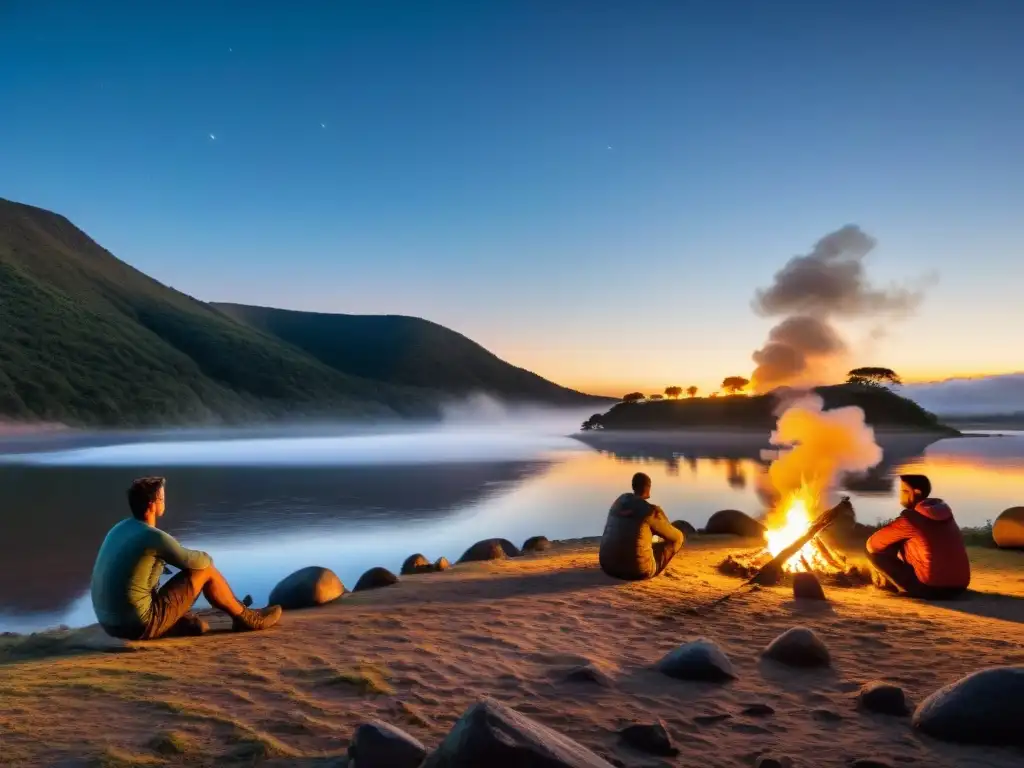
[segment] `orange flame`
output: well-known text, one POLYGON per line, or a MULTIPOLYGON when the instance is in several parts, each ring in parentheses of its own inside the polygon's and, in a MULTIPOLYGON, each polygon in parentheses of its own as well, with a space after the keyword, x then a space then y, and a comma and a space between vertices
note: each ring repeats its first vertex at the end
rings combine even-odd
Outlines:
MULTIPOLYGON (((779 505, 774 521, 770 518, 765 533, 766 547, 773 557, 777 555, 803 535, 813 522, 818 504, 818 495, 805 482, 779 505)), ((785 571, 792 572, 800 572, 810 570, 827 570, 830 564, 823 556, 816 542, 814 538, 806 544, 783 565, 785 571)))

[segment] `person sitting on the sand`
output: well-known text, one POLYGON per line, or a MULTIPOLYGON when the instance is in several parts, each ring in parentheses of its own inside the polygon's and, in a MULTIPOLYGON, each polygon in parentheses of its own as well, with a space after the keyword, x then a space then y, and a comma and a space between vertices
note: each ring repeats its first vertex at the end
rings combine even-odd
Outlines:
POLYGON ((970 565, 962 534, 947 503, 931 496, 931 483, 925 475, 901 475, 900 480, 900 503, 904 507, 899 517, 873 534, 866 543, 867 556, 875 571, 876 584, 884 588, 927 599, 948 599, 963 593, 971 581, 970 565))
POLYGON ((602 570, 608 575, 625 580, 642 580, 652 578, 662 573, 684 544, 684 534, 672 525, 661 508, 649 502, 652 480, 647 474, 637 473, 632 478, 633 493, 626 493, 617 498, 609 511, 599 551, 599 559, 602 570), (654 543, 652 535, 659 535, 664 541, 654 543))
POLYGON ((212 606, 230 615, 234 631, 251 631, 269 628, 278 622, 282 611, 278 605, 254 611, 242 605, 207 553, 184 548, 170 535, 156 527, 157 520, 165 513, 165 479, 157 477, 135 479, 127 493, 132 516, 118 523, 109 531, 98 553, 91 580, 91 593, 94 610, 101 625, 109 635, 130 640, 149 640, 165 636, 200 635, 208 629, 206 623, 190 610, 201 593, 212 606), (181 570, 162 586, 157 588, 166 564, 181 570))

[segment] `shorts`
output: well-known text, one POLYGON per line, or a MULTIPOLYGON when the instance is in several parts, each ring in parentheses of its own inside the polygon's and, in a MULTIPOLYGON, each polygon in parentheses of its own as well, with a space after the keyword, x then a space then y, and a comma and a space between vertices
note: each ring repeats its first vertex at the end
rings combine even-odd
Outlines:
POLYGON ((181 571, 170 579, 160 588, 154 591, 149 620, 141 626, 123 627, 103 626, 109 635, 127 640, 152 640, 162 637, 195 635, 198 618, 189 611, 198 597, 198 591, 194 590, 190 572, 181 571))

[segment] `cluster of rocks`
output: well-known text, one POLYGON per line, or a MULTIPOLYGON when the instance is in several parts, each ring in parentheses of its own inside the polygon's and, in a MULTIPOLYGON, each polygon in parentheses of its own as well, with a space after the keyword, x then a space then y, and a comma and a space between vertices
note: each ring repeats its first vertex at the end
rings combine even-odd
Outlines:
MULTIPOLYGON (((355 768, 458 768, 483 765, 528 765, 546 768, 596 768, 623 764, 614 757, 605 758, 575 741, 488 697, 466 710, 432 753, 418 739, 391 725, 375 720, 358 726, 349 746, 349 756, 355 768)), ((925 733, 946 740, 992 744, 1024 744, 1024 737, 1019 726, 1024 708, 1024 667, 1003 667, 980 671, 929 696, 913 713, 913 725, 925 733)), ((737 678, 737 672, 725 652, 711 640, 700 638, 674 649, 656 665, 660 672, 675 679, 708 683, 726 683, 737 678)), ((829 667, 832 659, 824 642, 809 628, 795 626, 774 639, 762 650, 762 657, 771 662, 806 669, 829 667)), ((616 732, 620 742, 634 750, 651 755, 671 757, 680 753, 662 721, 629 724, 616 732)), ((901 687, 882 681, 865 683, 857 695, 857 706, 865 712, 906 718, 912 712, 901 687)), ((592 664, 572 669, 565 679, 609 685, 606 676, 592 664)), ((764 754, 758 758, 757 765, 766 768, 791 764, 787 757, 764 754)), ((755 703, 742 711, 745 716, 768 717, 774 714, 773 707, 755 703)), ((819 720, 842 720, 842 716, 828 710, 814 711, 819 720)), ((865 757, 856 763, 862 768, 882 764, 865 757)), ((728 713, 714 716, 715 720, 729 717, 728 713)))
MULTIPOLYGON (((1020 725, 1024 720, 1024 666, 1003 666, 981 670, 934 692, 912 710, 901 687, 884 681, 871 681, 862 686, 857 696, 858 707, 865 711, 883 715, 904 717, 912 714, 912 723, 915 728, 937 739, 963 743, 1024 746, 1024 730, 1020 725)), ((714 642, 705 638, 698 638, 671 651, 658 662, 657 670, 672 678, 691 681, 724 683, 737 678, 735 668, 725 652, 714 642)), ((807 669, 831 667, 832 660, 827 646, 814 631, 805 627, 793 627, 772 640, 761 653, 763 659, 789 667, 807 669)), ((823 709, 821 719, 840 719, 839 715, 823 709)))
MULTIPOLYGON (((319 606, 334 602, 345 594, 346 588, 338 576, 328 568, 317 566, 309 566, 296 571, 279 582, 271 592, 268 603, 280 605, 284 610, 294 610, 319 606)), ((476 543, 467 549, 457 563, 503 559, 549 550, 553 544, 544 536, 535 536, 526 540, 520 549, 506 539, 487 539, 476 543)), ((384 567, 374 567, 362 574, 351 591, 356 592, 392 586, 399 581, 399 576, 384 567)), ((444 571, 452 566, 444 556, 431 563, 422 553, 416 553, 406 559, 401 568, 401 576, 444 571)))

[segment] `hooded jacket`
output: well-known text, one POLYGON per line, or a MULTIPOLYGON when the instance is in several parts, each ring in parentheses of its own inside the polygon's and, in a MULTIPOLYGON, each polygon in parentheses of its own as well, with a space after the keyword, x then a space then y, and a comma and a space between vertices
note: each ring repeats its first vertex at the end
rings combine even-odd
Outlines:
POLYGON ((866 548, 869 553, 879 552, 895 545, 901 546, 904 561, 912 566, 918 579, 925 585, 935 587, 965 588, 969 585, 971 576, 970 565, 963 538, 949 505, 937 498, 928 498, 918 503, 914 509, 904 509, 896 520, 875 532, 867 541, 866 548))
POLYGON ((666 541, 682 545, 684 535, 670 523, 662 509, 632 493, 625 493, 616 499, 609 511, 599 551, 600 564, 604 572, 617 578, 633 580, 652 578, 657 572, 658 567, 653 554, 652 534, 657 534, 666 541))

